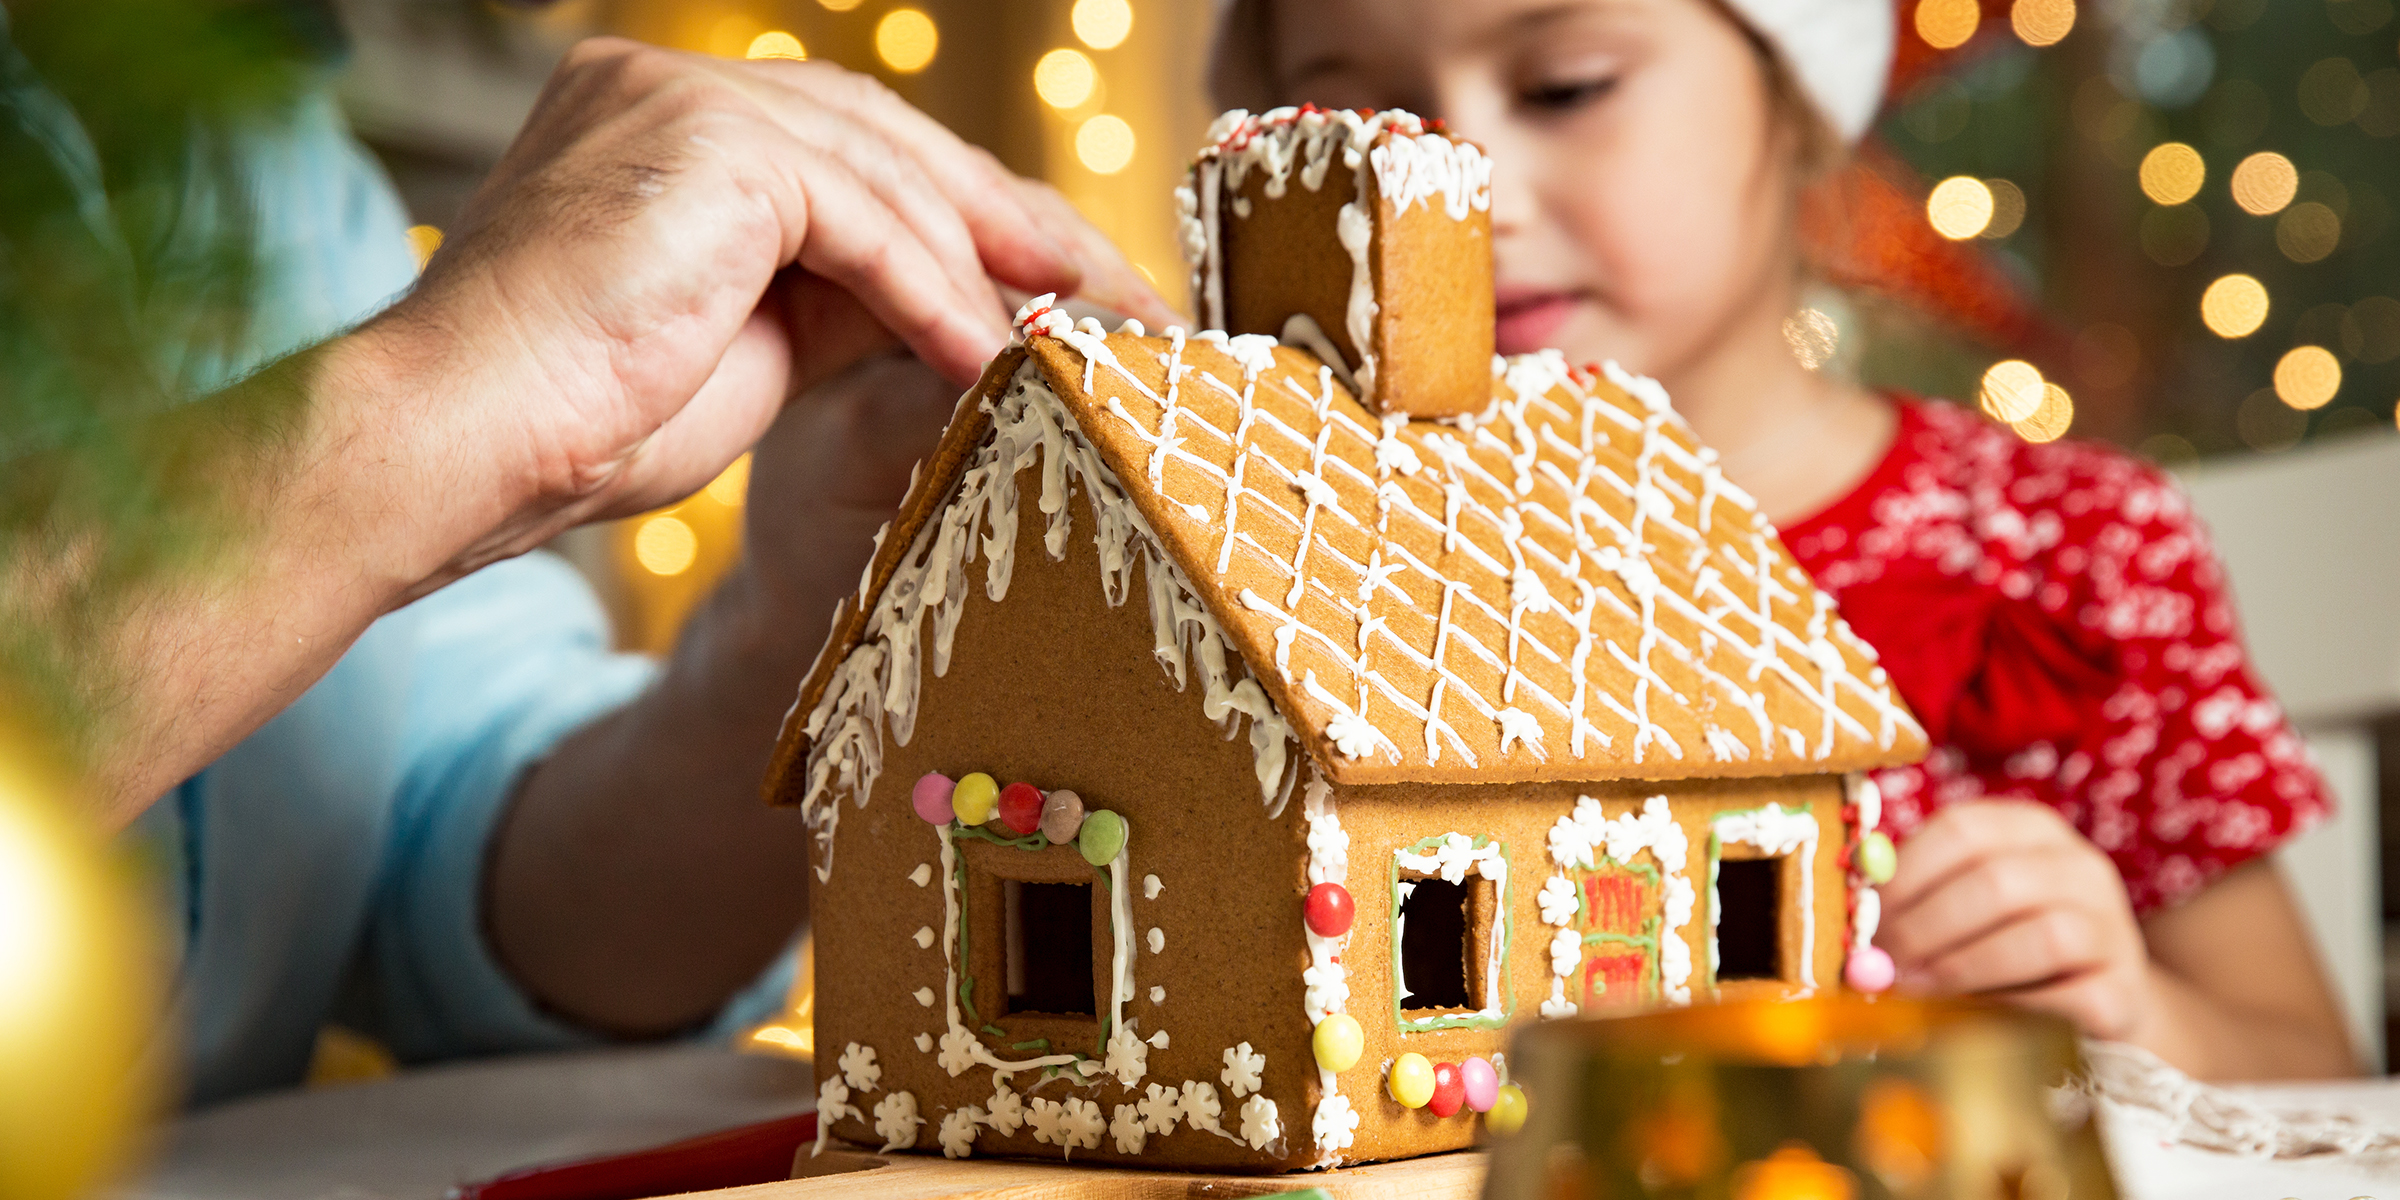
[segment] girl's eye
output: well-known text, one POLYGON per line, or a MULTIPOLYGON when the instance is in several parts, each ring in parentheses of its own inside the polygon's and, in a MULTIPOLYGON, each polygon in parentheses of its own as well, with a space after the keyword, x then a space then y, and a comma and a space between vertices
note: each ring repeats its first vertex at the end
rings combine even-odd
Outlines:
POLYGON ((1539 111, 1561 113, 1571 111, 1602 98, 1614 89, 1618 79, 1612 75, 1583 79, 1540 83, 1525 89, 1520 98, 1523 105, 1539 111))

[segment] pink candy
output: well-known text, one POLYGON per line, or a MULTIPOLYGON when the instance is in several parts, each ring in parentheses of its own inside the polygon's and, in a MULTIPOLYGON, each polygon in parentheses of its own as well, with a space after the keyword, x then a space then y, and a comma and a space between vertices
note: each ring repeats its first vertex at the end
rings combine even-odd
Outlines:
POLYGON ((1844 969, 1844 981, 1854 990, 1866 993, 1879 993, 1889 989, 1896 980, 1896 966, 1887 952, 1878 947, 1868 946, 1852 950, 1844 969))
POLYGON ((912 805, 916 814, 926 822, 937 825, 949 824, 953 819, 952 796, 955 786, 953 779, 938 773, 928 773, 917 781, 912 790, 912 805))
POLYGON ((1497 1102, 1500 1086, 1495 1069, 1484 1057, 1469 1057, 1458 1067, 1464 1086, 1465 1106, 1477 1113, 1489 1112, 1497 1102))

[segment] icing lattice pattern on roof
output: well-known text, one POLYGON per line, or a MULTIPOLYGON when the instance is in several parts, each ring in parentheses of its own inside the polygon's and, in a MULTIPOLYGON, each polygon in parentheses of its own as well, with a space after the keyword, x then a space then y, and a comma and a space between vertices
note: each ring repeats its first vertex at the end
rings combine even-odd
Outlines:
POLYGON ((1315 357, 1263 337, 1146 337, 1036 312, 1025 328, 1033 350, 1071 383, 1060 394, 1321 759, 1345 781, 1582 779, 1839 771, 1903 759, 1922 750, 1923 736, 1873 657, 1792 561, 1751 499, 1723 477, 1654 382, 1616 370, 1571 371, 1555 352, 1495 362, 1495 402, 1475 419, 1412 421, 1369 414, 1315 357))

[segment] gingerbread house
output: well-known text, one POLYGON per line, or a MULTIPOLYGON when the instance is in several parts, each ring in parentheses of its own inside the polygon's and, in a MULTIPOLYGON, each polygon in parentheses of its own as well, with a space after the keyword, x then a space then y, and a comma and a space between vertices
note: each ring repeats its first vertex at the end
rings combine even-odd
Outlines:
POLYGON ((1573 369, 1557 354, 1493 358, 1487 159, 1410 115, 1284 110, 1222 119, 1181 197, 1206 331, 1105 329, 1035 302, 1018 317, 1019 338, 963 400, 849 600, 788 721, 768 788, 812 824, 820 1129, 874 1147, 1222 1170, 1294 1170, 1459 1148, 1525 1112, 1504 1060, 1508 1027, 1525 1020, 1726 995, 1889 984, 1889 961, 1868 946, 1891 853, 1860 770, 1921 755, 1925 738, 1875 662, 1652 382, 1609 365, 1573 369))

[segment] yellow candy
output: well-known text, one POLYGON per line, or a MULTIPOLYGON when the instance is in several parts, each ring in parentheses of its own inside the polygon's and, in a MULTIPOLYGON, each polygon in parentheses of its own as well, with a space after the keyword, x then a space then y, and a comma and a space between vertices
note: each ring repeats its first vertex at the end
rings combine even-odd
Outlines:
POLYGON ((1320 1068, 1333 1071, 1345 1070, 1355 1064, 1363 1054, 1363 1031, 1358 1021, 1345 1012, 1327 1015, 1317 1026, 1311 1039, 1314 1056, 1320 1068))
POLYGON ((981 825, 990 820, 995 811, 999 790, 997 783, 989 774, 975 771, 958 780, 951 798, 953 812, 961 823, 970 827, 981 825))
POLYGON ((1527 1100, 1521 1088, 1514 1084, 1505 1084, 1500 1087, 1493 1107, 1485 1116, 1486 1127, 1495 1135, 1504 1136, 1516 1133, 1525 1123, 1528 1110, 1527 1100))
POLYGON ((1434 1068, 1423 1055, 1411 1052, 1402 1054, 1395 1059, 1390 1069, 1388 1087, 1393 1098, 1408 1109, 1422 1108, 1431 1098, 1435 1085, 1434 1068))

